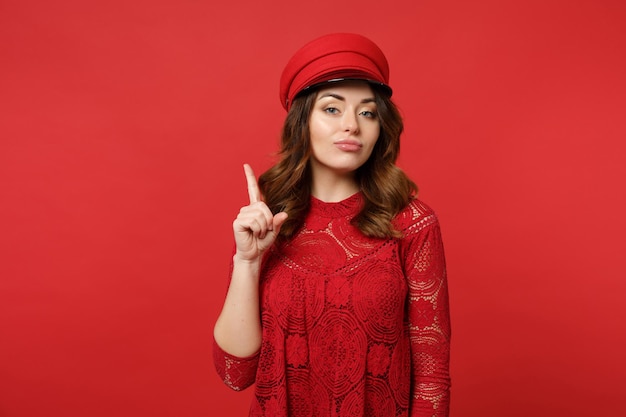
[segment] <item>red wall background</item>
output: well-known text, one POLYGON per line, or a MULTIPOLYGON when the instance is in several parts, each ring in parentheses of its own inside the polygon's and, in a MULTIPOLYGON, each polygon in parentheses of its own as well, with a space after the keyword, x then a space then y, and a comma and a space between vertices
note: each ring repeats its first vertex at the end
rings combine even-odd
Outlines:
POLYGON ((211 361, 212 326, 221 305, 232 243, 231 222, 247 196, 241 165, 248 161, 259 173, 271 163, 284 113, 278 100, 278 78, 285 62, 300 45, 316 36, 333 31, 357 31, 374 39, 388 55, 395 97, 407 121, 400 164, 419 183, 422 198, 437 210, 443 227, 449 271, 453 326, 453 417, 625 416, 626 374, 625 183, 626 95, 626 8, 622 0, 486 0, 360 1, 332 3, 166 0, 89 2, 74 0, 0 0, 0 417, 62 416, 245 416, 252 391, 233 393, 218 380, 211 361))

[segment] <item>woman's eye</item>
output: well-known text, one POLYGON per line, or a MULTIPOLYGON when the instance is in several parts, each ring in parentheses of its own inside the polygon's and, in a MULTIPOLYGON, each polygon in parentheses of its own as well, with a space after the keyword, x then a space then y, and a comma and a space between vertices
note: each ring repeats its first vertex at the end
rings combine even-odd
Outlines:
POLYGON ((361 114, 362 115, 368 118, 374 118, 376 117, 376 113, 371 111, 362 111, 361 114))
POLYGON ((336 114, 340 111, 336 108, 332 107, 328 107, 324 109, 324 111, 330 114, 336 114))

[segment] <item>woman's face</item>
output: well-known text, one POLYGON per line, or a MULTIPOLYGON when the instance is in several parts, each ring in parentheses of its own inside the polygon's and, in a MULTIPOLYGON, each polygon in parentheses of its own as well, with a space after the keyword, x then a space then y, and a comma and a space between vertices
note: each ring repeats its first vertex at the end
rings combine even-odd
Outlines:
POLYGON ((366 81, 351 81, 331 84, 317 92, 309 120, 309 124, 311 151, 311 166, 313 175, 326 174, 342 176, 353 173, 368 160, 379 136, 380 130, 380 125, 373 91, 366 81))

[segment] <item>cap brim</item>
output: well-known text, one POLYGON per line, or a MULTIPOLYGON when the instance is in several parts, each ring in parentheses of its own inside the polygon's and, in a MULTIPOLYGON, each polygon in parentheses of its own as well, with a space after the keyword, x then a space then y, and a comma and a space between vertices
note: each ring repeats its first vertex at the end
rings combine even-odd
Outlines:
POLYGON ((317 83, 316 83, 305 88, 298 92, 294 98, 301 96, 330 84, 348 81, 363 81, 367 82, 372 85, 380 88, 388 97, 392 96, 393 91, 391 87, 379 81, 364 78, 350 77, 346 77, 344 78, 335 78, 317 83))

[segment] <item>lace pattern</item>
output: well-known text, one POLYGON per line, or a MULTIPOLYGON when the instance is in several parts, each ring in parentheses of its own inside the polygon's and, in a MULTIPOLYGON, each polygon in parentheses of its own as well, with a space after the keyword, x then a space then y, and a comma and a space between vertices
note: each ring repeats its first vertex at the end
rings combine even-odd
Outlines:
POLYGON ((260 286, 263 339, 260 353, 252 358, 234 358, 215 346, 214 352, 217 369, 227 385, 234 389, 243 389, 256 381, 255 396, 249 416, 295 417, 346 416, 448 416, 450 378, 448 373, 450 329, 445 261, 437 218, 430 208, 416 199, 393 220, 395 227, 404 233, 403 239, 374 239, 365 237, 349 223, 362 203, 359 193, 339 203, 326 203, 313 199, 304 227, 289 243, 273 247, 264 263, 260 286))

